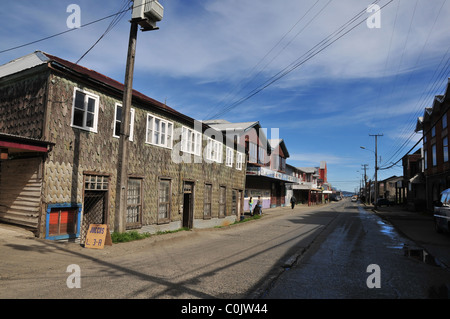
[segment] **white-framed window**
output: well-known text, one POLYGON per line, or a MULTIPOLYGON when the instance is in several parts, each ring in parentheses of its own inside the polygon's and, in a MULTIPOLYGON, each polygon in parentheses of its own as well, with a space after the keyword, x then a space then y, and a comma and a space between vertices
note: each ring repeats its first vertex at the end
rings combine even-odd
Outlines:
POLYGON ((202 137, 201 133, 189 128, 183 126, 182 129, 182 133, 181 150, 184 152, 192 154, 199 156, 201 156, 202 137))
POLYGON ((280 156, 276 154, 272 156, 272 159, 271 168, 275 170, 279 170, 279 166, 280 164, 279 159, 280 161, 280 156))
POLYGON ((212 161, 219 163, 222 163, 223 152, 223 148, 222 143, 211 138, 208 138, 207 147, 206 159, 212 161))
POLYGON ((71 125, 75 127, 93 132, 97 132, 97 128, 99 107, 99 96, 81 89, 75 87, 74 92, 72 112, 72 121, 71 125))
POLYGON ((237 152, 236 155, 236 169, 238 170, 242 170, 243 165, 244 161, 244 154, 240 152, 237 152))
MULTIPOLYGON (((123 120, 122 115, 122 111, 123 109, 121 104, 116 103, 115 107, 114 128, 113 133, 113 137, 119 138, 120 136, 120 131, 122 120, 123 120)), ((135 109, 131 107, 130 112, 130 121, 129 140, 133 142, 134 131, 134 127, 135 109)))
POLYGON ((261 164, 265 164, 265 152, 263 147, 259 146, 258 151, 258 163, 261 164))
POLYGON ((258 146, 254 143, 249 143, 249 162, 254 163, 258 162, 257 161, 257 154, 258 146))
POLYGON ((147 118, 146 143, 168 148, 172 148, 173 144, 173 123, 169 121, 155 116, 148 113, 147 118))
POLYGON ((227 147, 226 148, 226 166, 232 167, 233 165, 234 156, 234 152, 233 148, 227 147))

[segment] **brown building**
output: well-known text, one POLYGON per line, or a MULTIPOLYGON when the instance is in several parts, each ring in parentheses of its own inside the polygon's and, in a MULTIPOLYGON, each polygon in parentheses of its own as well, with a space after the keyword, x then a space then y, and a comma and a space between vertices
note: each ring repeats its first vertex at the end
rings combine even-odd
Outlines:
POLYGON ((425 181, 422 168, 423 166, 422 149, 420 148, 415 153, 406 155, 402 158, 403 172, 403 176, 404 178, 401 187, 397 187, 398 189, 397 193, 404 195, 399 198, 401 203, 405 204, 409 210, 417 211, 426 210, 426 200, 425 181))
POLYGON ((423 165, 425 179, 426 189, 427 209, 431 211, 433 208, 433 202, 439 200, 440 194, 445 189, 450 187, 450 173, 449 150, 448 117, 448 113, 450 105, 449 84, 448 84, 444 95, 436 96, 434 100, 431 108, 426 108, 423 116, 418 119, 416 128, 416 132, 422 131, 423 135, 423 152, 424 160, 423 165))
POLYGON ((127 210, 116 212, 117 175, 119 152, 119 137, 122 115, 123 84, 94 71, 42 52, 38 51, 0 66, 0 146, 2 158, 0 162, 0 221, 21 225, 31 228, 40 238, 82 240, 90 223, 108 224, 113 231, 136 229, 143 233, 169 229, 209 227, 233 222, 242 212, 246 170, 245 157, 224 134, 134 90, 131 112, 130 135, 127 139, 129 149, 127 191, 127 210))
MULTIPOLYGON (((215 129, 221 131, 225 134, 235 136, 240 149, 247 155, 246 183, 244 201, 244 210, 249 211, 249 199, 252 198, 255 206, 258 198, 261 199, 263 209, 286 206, 286 202, 286 185, 294 183, 294 177, 286 174, 286 161, 289 157, 289 153, 283 139, 277 138, 268 139, 266 135, 267 129, 261 127, 259 121, 249 122, 232 123, 225 120, 218 119, 205 122, 215 129)), ((278 138, 278 129, 270 130, 270 133, 278 138)))

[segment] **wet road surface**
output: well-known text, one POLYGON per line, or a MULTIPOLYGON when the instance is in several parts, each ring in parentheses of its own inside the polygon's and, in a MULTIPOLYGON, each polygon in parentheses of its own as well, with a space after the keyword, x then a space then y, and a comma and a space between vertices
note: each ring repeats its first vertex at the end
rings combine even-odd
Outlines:
POLYGON ((262 298, 301 299, 343 299, 347 298, 360 299, 386 298, 390 299, 429 298, 448 298, 447 292, 444 287, 450 282, 450 272, 435 263, 433 257, 425 258, 417 247, 415 243, 397 233, 393 227, 385 222, 373 212, 364 210, 361 206, 355 203, 346 202, 338 211, 339 215, 316 240, 310 248, 291 268, 287 268, 284 272, 263 295, 262 298))

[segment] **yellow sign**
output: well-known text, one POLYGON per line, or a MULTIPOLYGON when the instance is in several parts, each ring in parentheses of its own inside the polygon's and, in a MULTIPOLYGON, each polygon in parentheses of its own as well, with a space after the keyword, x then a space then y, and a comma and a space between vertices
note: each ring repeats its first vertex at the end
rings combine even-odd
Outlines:
POLYGON ((112 246, 112 242, 110 233, 109 226, 104 224, 90 224, 87 235, 86 234, 85 247, 88 248, 103 249, 105 244, 106 245, 112 246))

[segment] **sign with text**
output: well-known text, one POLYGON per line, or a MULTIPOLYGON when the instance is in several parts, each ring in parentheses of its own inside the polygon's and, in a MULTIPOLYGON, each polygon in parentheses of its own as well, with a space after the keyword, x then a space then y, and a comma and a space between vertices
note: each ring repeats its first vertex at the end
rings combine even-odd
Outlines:
POLYGON ((85 243, 85 247, 88 248, 103 249, 105 245, 112 246, 112 242, 110 233, 109 226, 105 224, 90 224, 86 237, 85 243))

